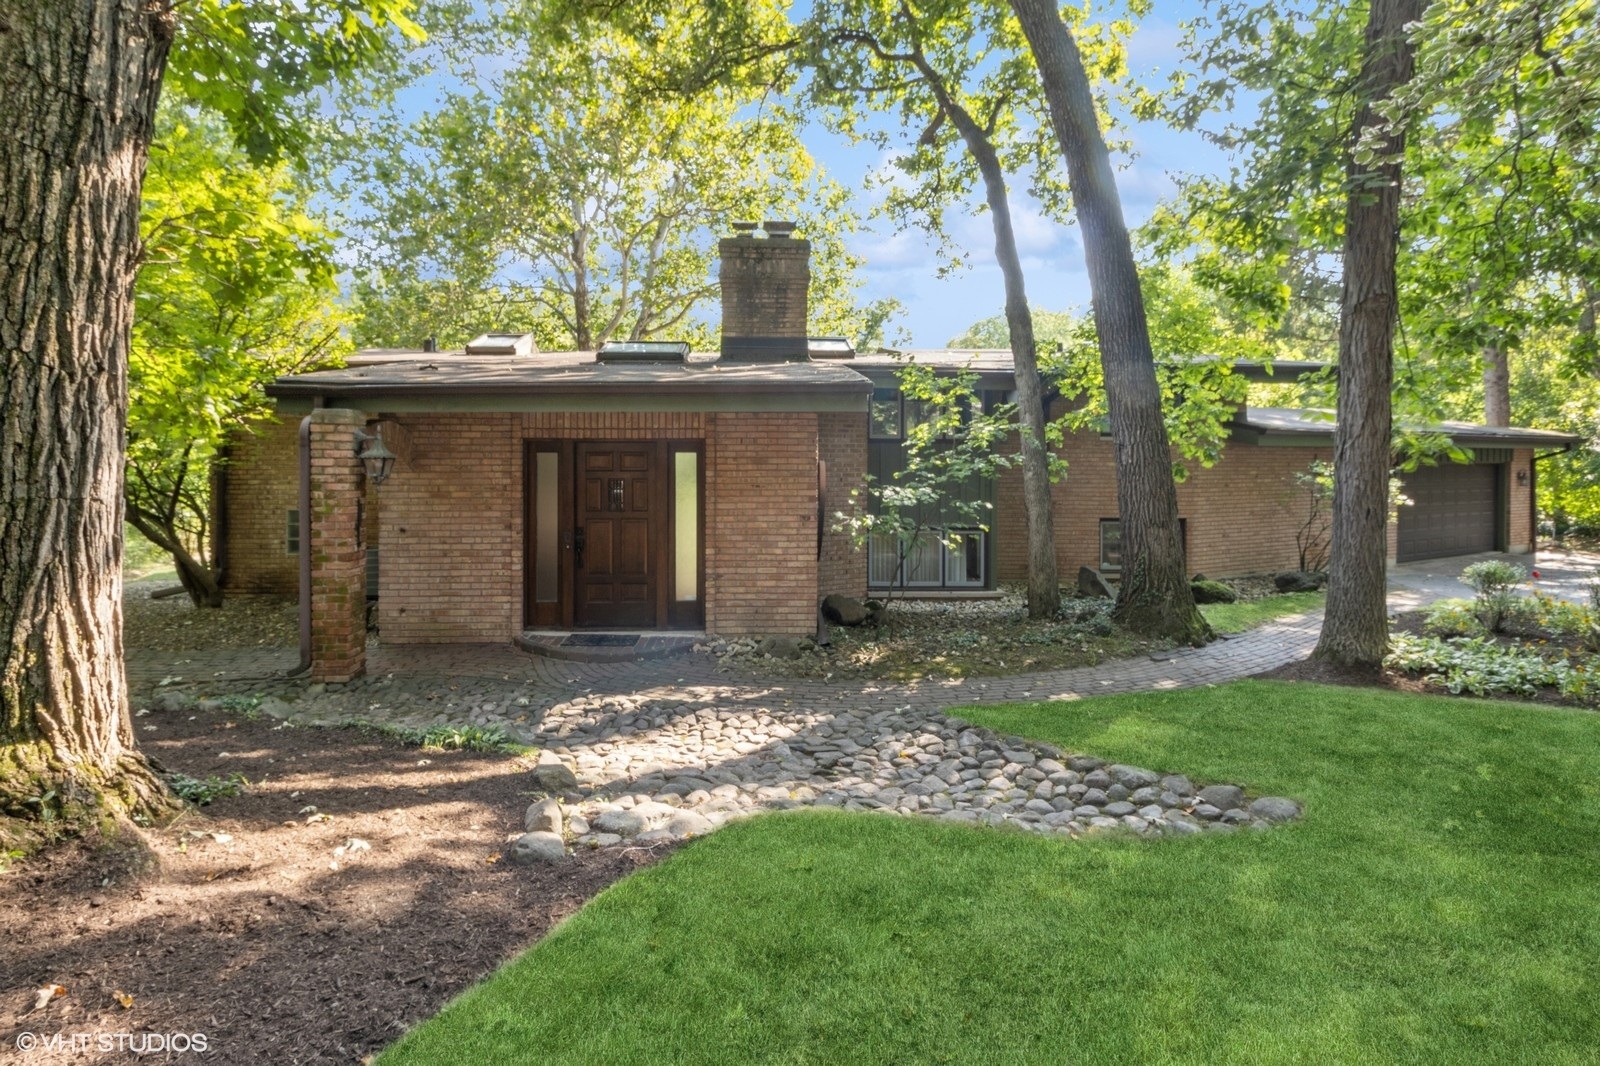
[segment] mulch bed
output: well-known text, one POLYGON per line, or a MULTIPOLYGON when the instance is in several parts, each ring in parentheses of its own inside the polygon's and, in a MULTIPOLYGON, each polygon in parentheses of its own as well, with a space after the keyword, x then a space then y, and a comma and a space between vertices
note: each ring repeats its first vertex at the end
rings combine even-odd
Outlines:
POLYGON ((138 580, 125 585, 123 605, 124 643, 127 648, 156 651, 188 651, 223 648, 294 647, 298 642, 298 616, 295 598, 269 595, 228 594, 221 609, 196 608, 186 595, 153 600, 150 593, 174 587, 171 581, 138 580))
MULTIPOLYGON (((242 773, 251 783, 244 793, 185 813, 167 826, 61 843, 0 873, 0 1047, 11 1053, 20 1034, 204 1033, 212 1062, 348 1063, 361 1061, 541 936, 609 884, 665 855, 668 847, 583 852, 554 867, 512 867, 500 853, 508 834, 518 833, 532 787, 526 761, 511 756, 422 750, 356 730, 289 729, 226 715, 154 712, 137 720, 142 748, 169 770, 200 778, 242 773), (65 986, 68 992, 36 1012, 35 991, 47 983, 65 986)), ((130 1062, 129 1052, 99 1051, 92 1036, 85 1052, 37 1050, 24 1057, 28 1063, 130 1062)), ((138 1061, 193 1061, 193 1055, 138 1056, 138 1061)))

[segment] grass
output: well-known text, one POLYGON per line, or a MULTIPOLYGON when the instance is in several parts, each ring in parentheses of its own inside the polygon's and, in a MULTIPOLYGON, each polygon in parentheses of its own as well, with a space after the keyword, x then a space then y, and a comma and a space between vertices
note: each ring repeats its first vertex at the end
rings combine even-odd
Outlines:
POLYGON ((1199 609, 1215 631, 1230 634, 1242 632, 1277 618, 1317 609, 1323 605, 1324 593, 1317 591, 1276 595, 1257 600, 1225 604, 1221 603, 1201 605, 1199 609))
POLYGON ((1572 710, 1285 683, 1245 682, 1170 694, 969 709, 966 718, 1109 758, 1303 799, 1306 820, 1267 832, 1144 841, 1120 836, 1075 843, 914 819, 820 811, 774 815, 731 825, 612 887, 541 942, 382 1055, 382 1065, 453 1063, 1164 1063, 1593 1062, 1600 1043, 1600 778, 1600 715, 1572 710))

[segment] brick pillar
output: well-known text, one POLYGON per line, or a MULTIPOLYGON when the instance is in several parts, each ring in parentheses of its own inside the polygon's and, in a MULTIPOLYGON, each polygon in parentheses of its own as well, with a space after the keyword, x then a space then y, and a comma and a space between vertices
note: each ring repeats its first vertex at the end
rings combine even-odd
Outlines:
POLYGON ((311 606, 312 680, 324 682, 345 682, 362 675, 365 669, 366 547, 364 528, 365 472, 356 455, 355 434, 368 420, 362 412, 339 409, 318 409, 311 413, 310 440, 311 462, 311 606))

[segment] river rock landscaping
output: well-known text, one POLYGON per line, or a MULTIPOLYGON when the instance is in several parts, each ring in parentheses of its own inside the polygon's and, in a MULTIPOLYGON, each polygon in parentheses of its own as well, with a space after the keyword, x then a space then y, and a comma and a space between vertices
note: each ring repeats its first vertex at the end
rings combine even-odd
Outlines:
POLYGON ((577 846, 602 847, 629 841, 652 843, 702 835, 722 824, 757 812, 809 805, 913 815, 1069 837, 1115 829, 1148 836, 1259 828, 1300 817, 1300 805, 1282 797, 1248 798, 1243 789, 1227 783, 1198 787, 1182 774, 1164 774, 1001 736, 956 718, 899 708, 778 709, 743 705, 692 690, 671 701, 614 697, 573 700, 553 710, 539 729, 540 761, 535 776, 563 804, 534 803, 517 858, 535 862, 559 857, 548 845, 563 832, 577 846))

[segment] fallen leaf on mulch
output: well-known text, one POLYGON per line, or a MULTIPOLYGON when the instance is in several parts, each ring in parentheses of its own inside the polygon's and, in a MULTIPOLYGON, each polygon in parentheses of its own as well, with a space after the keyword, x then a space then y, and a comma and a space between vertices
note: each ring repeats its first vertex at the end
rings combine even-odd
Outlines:
POLYGON ((68 991, 66 987, 57 984, 49 983, 38 989, 35 994, 34 1011, 40 1010, 47 1006, 53 999, 66 995, 68 991))
POLYGON ((116 1000, 123 1009, 131 1009, 134 1003, 134 996, 120 990, 114 990, 113 995, 116 1000))

